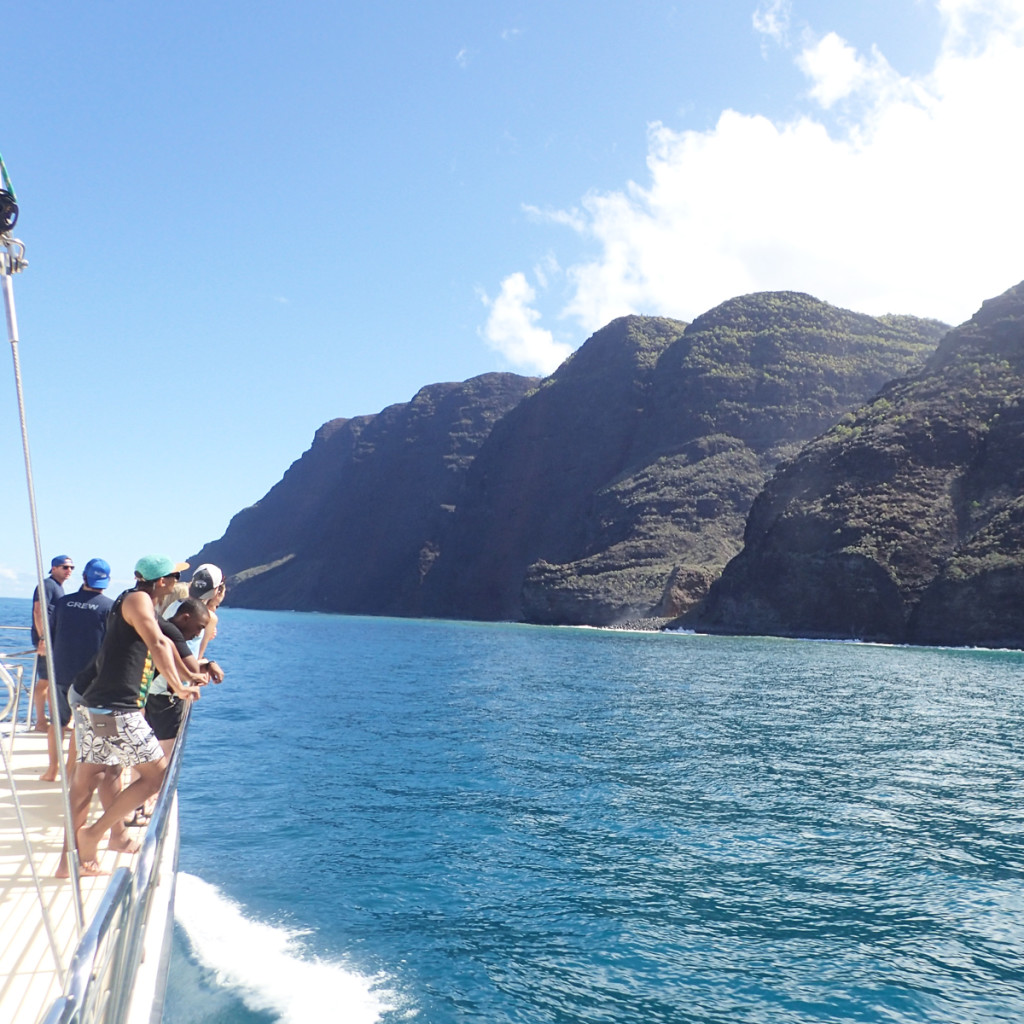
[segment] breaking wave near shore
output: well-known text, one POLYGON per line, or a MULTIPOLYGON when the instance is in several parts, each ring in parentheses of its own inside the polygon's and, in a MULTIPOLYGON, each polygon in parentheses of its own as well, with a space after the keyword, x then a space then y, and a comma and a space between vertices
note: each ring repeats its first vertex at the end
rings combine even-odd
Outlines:
MULTIPOLYGON (((332 1019, 350 1024, 374 1024, 392 1016, 400 1001, 384 975, 362 974, 342 961, 314 958, 303 945, 304 931, 258 921, 216 887, 194 875, 182 872, 178 875, 175 908, 176 920, 187 937, 193 970, 181 972, 181 964, 172 966, 172 985, 176 986, 175 1012, 169 1017, 178 1024, 195 1021, 241 1024, 258 1023, 301 1024, 322 1018, 328 1008, 332 1019)), ((399 1013, 399 1018, 408 1019, 415 1013, 399 1013)))

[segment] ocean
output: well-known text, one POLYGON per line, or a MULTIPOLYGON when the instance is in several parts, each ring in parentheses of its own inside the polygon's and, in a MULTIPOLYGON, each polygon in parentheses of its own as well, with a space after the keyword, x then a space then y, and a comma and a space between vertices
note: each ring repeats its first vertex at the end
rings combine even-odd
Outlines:
POLYGON ((808 1024, 812 1022, 1018 1022, 1024 1018, 1024 786, 1021 766, 1023 653, 261 612, 225 608, 212 652, 228 673, 223 685, 207 689, 195 710, 179 792, 182 832, 175 949, 164 1024, 310 1024, 314 1022, 486 1024, 808 1024))
POLYGON ((1019 1022, 1024 1016, 1024 790, 1020 755, 1024 654, 228 610, 214 649, 229 677, 197 705, 180 791, 182 832, 177 951, 165 1022, 354 1022, 622 1023, 1019 1022))

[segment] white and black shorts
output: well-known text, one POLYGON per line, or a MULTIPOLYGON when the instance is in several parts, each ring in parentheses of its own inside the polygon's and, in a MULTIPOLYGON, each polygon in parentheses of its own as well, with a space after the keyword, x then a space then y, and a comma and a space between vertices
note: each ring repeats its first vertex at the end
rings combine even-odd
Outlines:
POLYGON ((92 764, 132 766, 161 760, 164 754, 142 711, 109 711, 105 709, 89 709, 81 705, 73 705, 79 762, 92 764))

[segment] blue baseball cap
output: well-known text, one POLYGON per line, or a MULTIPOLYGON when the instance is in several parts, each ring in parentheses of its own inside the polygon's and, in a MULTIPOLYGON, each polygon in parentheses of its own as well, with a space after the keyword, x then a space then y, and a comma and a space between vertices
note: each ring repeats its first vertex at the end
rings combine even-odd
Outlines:
POLYGON ((58 567, 63 565, 67 562, 74 562, 69 555, 62 555, 53 558, 51 561, 51 567, 58 567))
POLYGON ((88 561, 83 570, 83 575, 88 586, 97 589, 104 589, 109 585, 111 572, 109 564, 101 558, 93 558, 88 561))

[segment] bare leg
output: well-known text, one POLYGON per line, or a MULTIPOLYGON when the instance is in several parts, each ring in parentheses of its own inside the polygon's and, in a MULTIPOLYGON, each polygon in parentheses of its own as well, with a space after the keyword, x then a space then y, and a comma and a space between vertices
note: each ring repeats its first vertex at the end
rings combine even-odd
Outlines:
POLYGON ((46 714, 46 707, 49 683, 47 679, 37 678, 33 694, 33 706, 35 713, 35 722, 34 729, 38 732, 46 732, 49 724, 46 714))
MULTIPOLYGON (((111 825, 107 847, 112 850, 132 854, 137 853, 141 847, 140 843, 132 838, 123 820, 119 818, 111 825)), ((106 810, 110 808, 122 790, 122 773, 120 768, 113 768, 104 774, 99 787, 98 792, 102 807, 106 810)))
MULTIPOLYGON (((69 797, 72 815, 72 828, 75 833, 85 824, 88 816, 88 810, 94 791, 101 782, 106 766, 83 763, 78 765, 71 782, 69 797)), ((83 875, 103 874, 94 850, 90 858, 81 858, 80 869, 83 875)), ((59 878, 69 877, 68 854, 66 838, 55 876, 59 878)))
POLYGON ((66 773, 69 780, 72 779, 75 772, 77 761, 77 751, 76 736, 73 727, 70 731, 70 740, 68 758, 66 764, 66 773))
POLYGON ((59 762, 60 754, 58 748, 57 726, 55 722, 51 722, 47 730, 48 736, 48 756, 49 760, 48 767, 39 777, 41 781, 52 782, 57 781, 59 774, 59 762))
POLYGON ((167 764, 165 757, 161 757, 158 761, 136 765, 140 777, 119 793, 109 808, 105 809, 101 816, 94 824, 82 826, 77 832, 79 853, 83 862, 95 861, 99 843, 104 833, 129 812, 144 802, 147 797, 159 790, 167 764))

